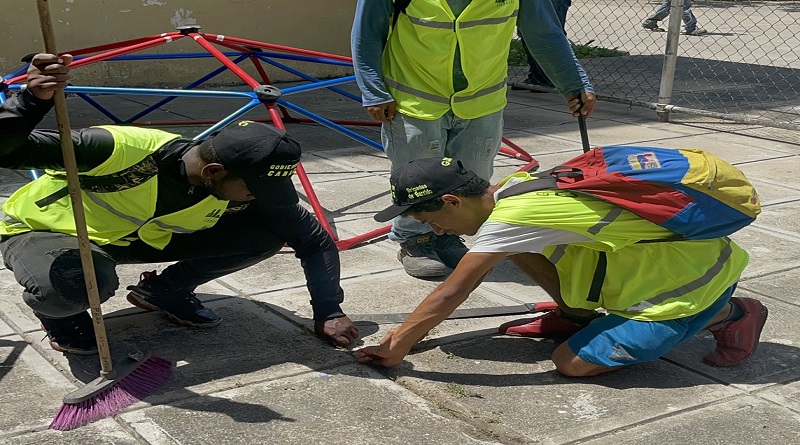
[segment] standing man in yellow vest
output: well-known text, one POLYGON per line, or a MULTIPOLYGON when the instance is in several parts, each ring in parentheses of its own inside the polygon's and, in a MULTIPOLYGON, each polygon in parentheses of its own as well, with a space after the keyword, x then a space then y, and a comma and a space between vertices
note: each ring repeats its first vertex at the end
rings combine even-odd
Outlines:
MULTIPOLYGON (((316 334, 333 343, 346 346, 358 337, 358 330, 342 311, 343 292, 339 284, 340 273, 338 251, 331 237, 299 203, 291 177, 301 157, 300 145, 286 133, 269 125, 246 121, 232 124, 201 143, 159 130, 122 126, 93 127, 72 132, 100 297, 103 302, 114 294, 119 284, 115 268, 117 263, 175 262, 160 273, 144 271, 138 284, 129 288, 128 301, 144 309, 162 311, 176 324, 205 328, 216 326, 222 319, 197 299, 193 291, 201 284, 255 264, 277 253, 285 243, 293 247, 304 269, 313 308, 316 334)), ((54 91, 68 85, 70 55, 37 54, 28 69, 26 89, 0 105, 0 167, 16 169, 45 168, 47 173, 14 192, 3 205, 0 215, 0 250, 5 264, 24 288, 23 298, 41 322, 55 351, 86 355, 97 353, 79 254, 58 132, 33 130, 52 107, 54 91)))
MULTIPOLYGON (((589 116, 595 104, 593 89, 565 37, 551 1, 533 0, 389 0, 358 0, 352 32, 352 53, 356 77, 367 112, 382 124, 381 137, 384 149, 394 169, 413 159, 448 156, 460 159, 469 168, 485 179, 491 179, 494 159, 501 144, 510 43, 518 27, 531 52, 567 101, 572 114, 589 116), (395 3, 408 3, 404 10, 396 13, 395 3)), ((449 234, 435 235, 429 226, 401 216, 394 220, 390 238, 401 245, 398 257, 409 275, 417 277, 443 276, 456 265, 467 250, 460 238, 449 234)))
POLYGON ((528 173, 516 173, 493 187, 458 161, 447 157, 415 160, 396 170, 391 177, 394 205, 378 213, 374 219, 382 222, 403 213, 431 226, 437 234, 476 235, 475 243, 451 275, 424 300, 400 327, 387 334, 378 345, 356 351, 357 360, 387 366, 398 365, 414 344, 453 312, 469 295, 500 260, 507 256, 553 298, 559 307, 537 319, 502 325, 501 333, 537 337, 571 336, 554 351, 552 358, 559 372, 571 376, 590 376, 612 371, 627 365, 654 360, 708 327, 717 341, 716 349, 703 358, 711 366, 734 366, 754 354, 768 311, 757 299, 732 297, 738 278, 748 262, 748 254, 727 237, 705 240, 667 241, 674 233, 603 200, 563 190, 544 190, 503 197, 499 193, 512 185, 532 179, 528 173), (595 311, 603 307, 608 316, 595 311))

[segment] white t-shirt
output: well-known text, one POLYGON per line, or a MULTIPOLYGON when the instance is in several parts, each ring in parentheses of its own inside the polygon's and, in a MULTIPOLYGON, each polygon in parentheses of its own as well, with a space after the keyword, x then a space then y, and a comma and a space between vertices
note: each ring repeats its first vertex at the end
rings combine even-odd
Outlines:
MULTIPOLYGON (((479 229, 470 252, 499 253, 497 252, 516 253, 528 252, 533 253, 541 253, 546 246, 593 241, 589 238, 574 232, 556 229, 532 226, 487 221, 479 229)), ((495 203, 499 192, 522 181, 518 178, 510 178, 494 195, 495 203)))

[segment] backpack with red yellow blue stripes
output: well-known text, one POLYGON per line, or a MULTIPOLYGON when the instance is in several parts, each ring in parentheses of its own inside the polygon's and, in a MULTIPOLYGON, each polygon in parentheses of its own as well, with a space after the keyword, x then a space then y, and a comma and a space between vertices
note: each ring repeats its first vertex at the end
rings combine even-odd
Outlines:
POLYGON ((497 197, 502 198, 538 190, 553 189, 568 190, 589 195, 612 203, 678 234, 677 239, 706 239, 727 236, 752 223, 760 212, 760 202, 753 186, 741 171, 718 157, 700 149, 675 149, 629 146, 596 147, 548 171, 532 173, 537 179, 513 185, 501 191, 497 197))

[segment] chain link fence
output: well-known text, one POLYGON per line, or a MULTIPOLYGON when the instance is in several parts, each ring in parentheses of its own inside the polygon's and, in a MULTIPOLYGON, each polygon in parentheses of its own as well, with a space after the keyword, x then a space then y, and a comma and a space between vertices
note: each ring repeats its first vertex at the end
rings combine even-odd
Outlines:
MULTIPOLYGON (((693 0, 691 9, 697 20, 697 28, 707 30, 703 35, 685 35, 685 24, 670 26, 669 16, 658 23, 660 30, 646 30, 642 23, 653 15, 662 2, 657 0, 572 0, 565 26, 567 35, 601 99, 655 108, 657 103, 673 105, 668 110, 800 130, 800 1, 770 0, 761 1, 739 0, 693 0), (669 36, 677 37, 675 68, 662 73, 669 36), (671 83, 671 97, 658 98, 671 83)), ((524 85, 528 70, 524 57, 518 57, 509 72, 512 82, 524 85)))

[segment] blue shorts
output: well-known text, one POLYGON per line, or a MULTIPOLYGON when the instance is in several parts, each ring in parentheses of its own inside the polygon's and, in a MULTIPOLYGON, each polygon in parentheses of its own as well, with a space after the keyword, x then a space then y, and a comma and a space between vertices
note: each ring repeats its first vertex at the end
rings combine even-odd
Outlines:
POLYGON ((613 367, 645 362, 657 359, 704 329, 729 301, 736 287, 735 282, 707 309, 695 315, 678 319, 662 321, 638 321, 611 314, 598 318, 567 340, 569 346, 580 359, 599 366, 613 367))

